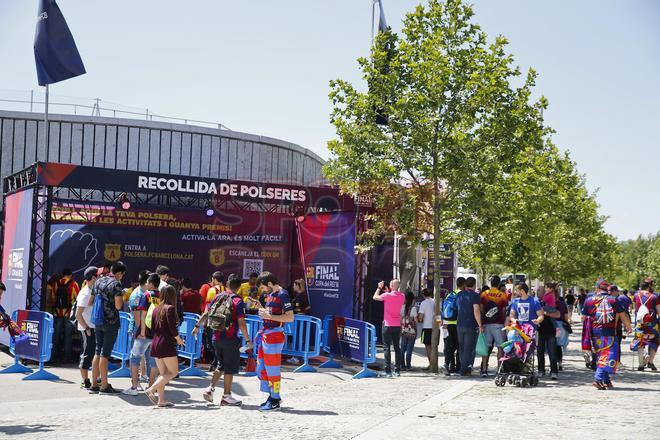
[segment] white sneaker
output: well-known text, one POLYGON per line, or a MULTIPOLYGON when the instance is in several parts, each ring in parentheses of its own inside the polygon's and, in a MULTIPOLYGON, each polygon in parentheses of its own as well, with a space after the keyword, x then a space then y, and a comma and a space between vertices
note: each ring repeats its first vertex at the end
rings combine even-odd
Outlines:
POLYGON ((242 401, 240 401, 234 398, 230 395, 226 396, 223 396, 221 402, 221 406, 238 406, 242 405, 242 401))
POLYGON ((136 388, 132 388, 132 387, 122 391, 121 394, 125 395, 136 396, 140 393, 138 391, 136 388))
POLYGON ((214 389, 209 387, 204 391, 203 396, 204 400, 210 403, 213 403, 214 399, 213 397, 214 389))
POLYGON ((288 364, 292 364, 296 365, 302 362, 296 357, 292 357, 284 361, 288 364))
POLYGON ((147 383, 149 380, 149 378, 148 377, 144 375, 140 375, 139 378, 139 382, 147 383))

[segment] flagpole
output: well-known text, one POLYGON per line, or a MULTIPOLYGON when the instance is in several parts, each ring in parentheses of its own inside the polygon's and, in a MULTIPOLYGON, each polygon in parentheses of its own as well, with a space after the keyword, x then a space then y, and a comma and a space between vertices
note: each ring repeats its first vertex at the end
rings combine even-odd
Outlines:
POLYGON ((48 119, 49 111, 49 86, 47 83, 45 86, 46 90, 45 91, 45 103, 44 122, 44 126, 45 134, 44 132, 45 152, 45 156, 43 160, 46 162, 48 161, 49 153, 49 117, 48 119))
POLYGON ((375 5, 377 0, 373 0, 372 3, 372 11, 371 30, 371 41, 373 47, 374 40, 375 34, 374 36, 375 18, 375 5))

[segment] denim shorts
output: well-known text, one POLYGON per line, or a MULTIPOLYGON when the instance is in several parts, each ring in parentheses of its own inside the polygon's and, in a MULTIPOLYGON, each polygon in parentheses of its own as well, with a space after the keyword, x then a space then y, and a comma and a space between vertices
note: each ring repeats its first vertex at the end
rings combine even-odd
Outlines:
POLYGON ((150 371, 155 366, 155 362, 154 358, 150 355, 152 339, 139 339, 135 338, 133 342, 130 355, 130 367, 137 367, 140 365, 141 359, 144 355, 145 359, 146 367, 147 371, 150 371))
POLYGON ((96 349, 95 354, 105 358, 110 358, 112 351, 118 335, 119 328, 119 324, 103 324, 95 328, 96 349))
POLYGON ((484 327, 484 333, 488 347, 493 347, 500 348, 501 344, 505 342, 504 332, 502 330, 504 324, 486 324, 484 327))

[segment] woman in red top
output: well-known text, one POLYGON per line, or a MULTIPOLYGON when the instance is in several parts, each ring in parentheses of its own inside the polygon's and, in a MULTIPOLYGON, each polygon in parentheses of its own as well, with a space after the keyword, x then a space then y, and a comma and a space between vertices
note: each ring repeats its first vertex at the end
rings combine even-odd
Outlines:
POLYGON ((145 393, 150 400, 159 407, 171 407, 175 405, 165 400, 165 387, 178 373, 177 345, 184 345, 178 333, 177 327, 178 323, 176 307, 176 291, 172 286, 166 285, 160 289, 160 303, 153 312, 152 321, 153 340, 150 354, 155 358, 160 374, 152 386, 146 389, 145 393), (158 399, 154 396, 154 391, 158 391, 158 399))

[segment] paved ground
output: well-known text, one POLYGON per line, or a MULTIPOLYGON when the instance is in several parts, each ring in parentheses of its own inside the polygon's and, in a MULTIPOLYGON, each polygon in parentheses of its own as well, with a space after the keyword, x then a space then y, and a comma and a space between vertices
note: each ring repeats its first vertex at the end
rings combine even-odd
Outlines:
MULTIPOLYGON (((188 379, 175 381, 167 398, 178 405, 173 409, 153 409, 144 395, 138 397, 89 395, 79 389, 76 369, 50 369, 63 379, 58 382, 29 382, 20 380, 20 375, 0 375, 0 438, 78 439, 103 438, 143 439, 156 435, 161 439, 180 438, 219 438, 218 427, 225 425, 233 438, 276 439, 335 439, 470 438, 482 434, 505 437, 640 439, 657 432, 656 426, 641 422, 644 414, 656 414, 660 400, 660 373, 623 371, 617 376, 616 389, 609 391, 599 391, 590 387, 591 375, 580 361, 577 341, 573 339, 559 383, 544 381, 536 389, 497 388, 490 379, 431 376, 420 371, 408 373, 397 379, 372 379, 352 380, 349 372, 336 370, 319 373, 285 373, 283 385, 284 409, 281 413, 262 414, 255 410, 263 399, 256 378, 239 377, 233 391, 245 401, 242 408, 209 407, 200 398, 207 381, 203 379, 188 379), (611 416, 617 421, 606 425, 604 420, 611 416)), ((421 367, 426 364, 421 346, 416 348, 413 364, 421 367)), ((128 386, 128 379, 117 379, 111 382, 118 388, 128 386)), ((10 363, 11 357, 0 352, 0 364, 10 363)), ((630 365, 632 357, 626 350, 623 361, 630 365)))

